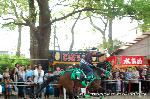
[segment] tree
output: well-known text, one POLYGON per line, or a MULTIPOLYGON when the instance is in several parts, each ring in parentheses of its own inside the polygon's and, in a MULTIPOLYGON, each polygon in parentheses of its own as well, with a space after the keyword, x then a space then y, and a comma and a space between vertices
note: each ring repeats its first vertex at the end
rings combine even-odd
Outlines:
MULTIPOLYGON (((126 43, 121 41, 117 39, 114 39, 113 42, 113 47, 112 51, 114 51, 121 47, 125 45, 126 43)), ((103 50, 108 49, 103 46, 105 46, 109 45, 109 42, 104 43, 107 45, 101 44, 98 46, 97 47, 98 49, 103 50)))
POLYGON ((129 17, 133 20, 137 20, 139 22, 139 26, 142 30, 144 32, 148 30, 150 30, 150 16, 149 18, 150 14, 149 12, 150 10, 150 0, 129 0, 126 4, 125 11, 126 9, 126 13, 125 15, 129 17))
MULTIPOLYGON (((112 32, 112 27, 113 21, 116 17, 120 17, 124 15, 124 9, 125 5, 124 0, 82 0, 81 4, 82 6, 93 7, 98 9, 102 9, 100 10, 99 10, 92 12, 92 15, 91 13, 87 13, 88 16, 93 16, 94 14, 99 15, 100 15, 99 19, 103 22, 104 26, 104 28, 103 29, 98 26, 97 26, 93 23, 91 19, 90 20, 91 23, 93 27, 100 31, 102 33, 103 37, 103 43, 107 42, 105 36, 106 28, 108 25, 108 41, 109 43, 108 44, 110 45, 104 46, 108 48, 110 54, 112 51, 113 47, 112 32)), ((102 44, 105 45, 107 44, 102 44)))
MULTIPOLYGON (((98 17, 102 22, 104 25, 103 30, 101 26, 98 26, 94 24, 94 21, 93 23, 91 16, 90 18, 90 22, 92 26, 102 34, 103 44, 103 48, 105 48, 103 49, 108 48, 106 38, 106 31, 108 23, 108 19, 105 19, 100 16, 101 17, 98 17)), ((96 18, 97 18, 97 17, 96 16, 96 18)))
MULTIPOLYGON (((58 0, 58 1, 56 4, 56 5, 50 7, 50 3, 51 4, 53 3, 49 0, 11 0, 15 4, 19 5, 20 6, 16 6, 19 12, 20 10, 22 14, 20 15, 22 19, 21 18, 22 22, 17 22, 17 23, 22 25, 29 26, 30 28, 30 58, 33 59, 37 59, 31 62, 34 64, 35 64, 39 63, 43 65, 43 69, 48 69, 48 63, 49 51, 49 47, 51 31, 51 26, 52 26, 54 22, 62 20, 71 16, 77 13, 84 11, 91 11, 95 10, 95 9, 88 7, 84 7, 80 8, 76 7, 79 5, 70 4, 75 1, 69 0, 62 0, 64 1, 58 0), (59 17, 54 17, 57 16, 54 14, 52 12, 53 8, 53 7, 57 7, 60 5, 66 6, 66 4, 64 5, 62 4, 67 3, 67 6, 72 9, 67 14, 63 14, 63 16, 59 17), (26 18, 25 15, 27 13, 28 11, 28 14, 26 18), (78 9, 73 9, 76 8, 78 9), (52 9, 50 9, 51 7, 52 9)), ((9 8, 13 7, 12 6, 10 2, 6 0, 2 0, 1 4, 5 6, 1 6, 0 8, 3 7, 5 8, 4 11, 0 10, 3 12, 6 12, 6 15, 8 15, 10 10, 9 8)), ((14 15, 14 12, 13 14, 10 15, 14 15)), ((15 23, 16 23, 16 22, 12 22, 15 23)))
POLYGON ((0 55, 0 73, 2 74, 6 67, 8 67, 10 69, 14 68, 14 67, 16 63, 27 66, 29 63, 30 62, 29 59, 28 59, 23 56, 18 57, 18 56, 7 55, 3 54, 5 55, 0 55))
MULTIPOLYGON (((4 14, 2 15, 4 15, 3 21, 4 20, 7 22, 3 23, 2 24, 3 29, 5 27, 7 27, 11 30, 16 29, 14 28, 18 27, 18 34, 19 32, 18 41, 16 55, 19 56, 20 56, 20 54, 21 50, 20 52, 21 46, 21 38, 22 24, 23 26, 21 18, 20 14, 21 16, 21 11, 17 11, 19 10, 17 8, 21 5, 18 3, 17 5, 16 1, 11 0, 8 2, 4 0, 2 0, 1 4, 6 6, 0 6, 0 8, 2 8, 0 12, 1 12, 0 15, 4 14), (13 15, 14 17, 14 18, 12 17, 13 15)), ((24 10, 26 10, 26 6, 24 6, 24 10)))
POLYGON ((74 33, 75 35, 74 30, 75 26, 77 22, 80 17, 81 13, 79 13, 79 14, 73 25, 71 29, 72 37, 71 36, 72 40, 72 41, 70 45, 69 51, 72 51, 74 44, 74 33))

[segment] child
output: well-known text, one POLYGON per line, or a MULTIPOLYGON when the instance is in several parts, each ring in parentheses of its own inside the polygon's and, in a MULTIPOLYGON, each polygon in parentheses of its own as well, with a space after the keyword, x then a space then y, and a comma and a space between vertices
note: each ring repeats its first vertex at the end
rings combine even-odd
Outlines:
POLYGON ((29 76, 28 75, 27 80, 25 83, 27 85, 26 88, 26 98, 29 99, 31 98, 31 94, 33 93, 33 86, 32 86, 34 83, 31 77, 29 76))

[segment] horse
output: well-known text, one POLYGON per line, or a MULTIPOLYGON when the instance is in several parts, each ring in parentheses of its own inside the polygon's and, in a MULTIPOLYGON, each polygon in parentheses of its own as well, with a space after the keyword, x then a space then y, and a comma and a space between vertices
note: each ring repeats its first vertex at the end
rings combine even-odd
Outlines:
POLYGON ((54 84, 59 84, 56 86, 54 86, 58 88, 62 87, 66 89, 66 92, 69 97, 69 99, 78 99, 78 96, 77 96, 79 92, 78 89, 83 88, 87 88, 88 90, 92 89, 91 90, 93 89, 99 91, 104 89, 100 86, 101 84, 101 83, 100 79, 96 78, 92 80, 94 81, 90 82, 91 83, 86 85, 88 86, 83 86, 83 84, 82 84, 80 79, 75 79, 73 80, 71 76, 72 76, 73 70, 67 70, 69 71, 64 71, 64 74, 62 75, 53 75, 46 78, 48 79, 44 81, 41 85, 39 89, 38 88, 34 94, 35 95, 37 94, 43 89, 50 83, 57 79, 58 81, 58 82, 54 84))

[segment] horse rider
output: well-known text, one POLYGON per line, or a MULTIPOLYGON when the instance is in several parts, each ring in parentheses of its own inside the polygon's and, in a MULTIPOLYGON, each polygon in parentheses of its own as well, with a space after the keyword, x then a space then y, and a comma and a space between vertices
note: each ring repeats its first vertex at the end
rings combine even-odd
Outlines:
POLYGON ((112 65, 107 61, 107 58, 105 53, 102 53, 98 52, 97 54, 99 62, 97 63, 97 67, 102 69, 104 69, 100 71, 99 74, 101 77, 101 85, 104 89, 106 92, 107 88, 106 86, 108 82, 106 82, 104 81, 110 79, 110 78, 112 74, 111 73, 112 69, 112 65))
POLYGON ((89 52, 85 55, 85 57, 81 59, 79 64, 80 68, 81 69, 82 69, 86 76, 85 75, 86 80, 90 81, 91 79, 91 77, 92 79, 94 75, 92 67, 93 66, 92 63, 92 54, 93 53, 89 52))
POLYGON ((103 81, 105 78, 105 80, 110 78, 111 77, 112 65, 111 66, 110 62, 107 61, 107 58, 105 53, 98 52, 97 54, 99 62, 97 63, 97 67, 103 69, 104 70, 103 72, 101 69, 100 74, 103 81))

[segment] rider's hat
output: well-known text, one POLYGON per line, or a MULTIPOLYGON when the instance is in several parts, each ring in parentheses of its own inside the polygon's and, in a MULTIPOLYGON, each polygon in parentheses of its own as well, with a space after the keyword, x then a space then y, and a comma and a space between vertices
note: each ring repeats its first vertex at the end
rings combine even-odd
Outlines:
POLYGON ((90 49, 87 49, 87 55, 95 56, 97 52, 97 48, 94 47, 90 49))
POLYGON ((100 57, 105 55, 105 53, 99 52, 97 52, 96 55, 96 57, 100 57))

